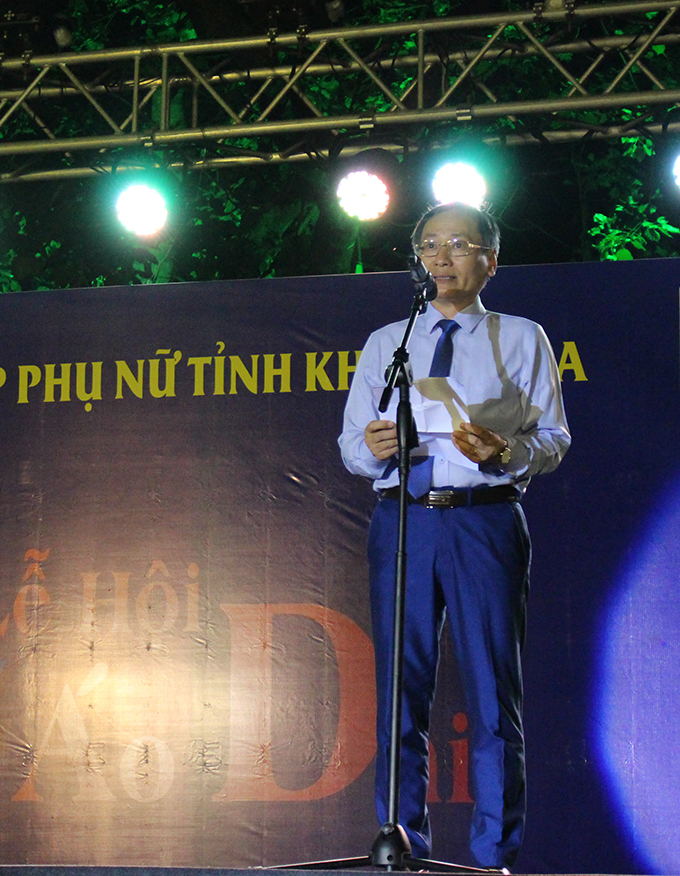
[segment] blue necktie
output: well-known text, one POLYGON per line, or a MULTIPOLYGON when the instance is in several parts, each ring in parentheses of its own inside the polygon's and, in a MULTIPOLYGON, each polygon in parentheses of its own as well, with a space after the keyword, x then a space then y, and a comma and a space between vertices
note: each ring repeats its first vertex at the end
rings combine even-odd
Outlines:
POLYGON ((450 373, 451 369, 453 353, 453 335, 460 326, 455 320, 440 319, 436 326, 440 327, 442 331, 437 343, 433 357, 429 374, 430 377, 448 377, 450 373))
MULTIPOLYGON (((448 377, 451 371, 453 352, 453 335, 460 326, 455 320, 442 319, 435 325, 442 330, 435 349, 429 374, 430 377, 448 377)), ((418 498, 428 492, 432 482, 433 460, 431 456, 413 458, 411 471, 409 477, 409 491, 414 498, 418 498)))

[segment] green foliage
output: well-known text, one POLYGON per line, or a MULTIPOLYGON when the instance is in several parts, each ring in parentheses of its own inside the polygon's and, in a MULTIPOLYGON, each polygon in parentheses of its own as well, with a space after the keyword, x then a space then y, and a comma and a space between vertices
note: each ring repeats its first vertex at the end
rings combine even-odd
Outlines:
POLYGON ((680 228, 673 226, 665 217, 657 215, 656 207, 647 203, 639 204, 631 194, 626 204, 618 205, 611 217, 597 212, 593 217, 594 226, 588 232, 597 239, 595 243, 600 259, 632 260, 636 253, 641 256, 662 256, 675 254, 672 249, 661 244, 662 236, 669 238, 680 232, 680 228))
POLYGON ((4 251, 0 259, 0 294, 8 292, 14 292, 21 291, 21 286, 14 274, 12 267, 17 255, 16 249, 9 249, 4 251))
POLYGON ((237 228, 242 222, 243 210, 239 203, 238 193, 245 180, 241 177, 232 181, 228 191, 215 174, 204 178, 200 191, 200 198, 196 200, 195 211, 196 215, 195 224, 203 224, 203 220, 227 223, 237 228))
POLYGON ((61 243, 57 241, 53 240, 43 246, 43 251, 36 252, 35 257, 38 259, 43 258, 48 258, 61 248, 61 243))
POLYGON ((680 229, 659 213, 655 203, 660 199, 661 193, 658 187, 648 195, 644 183, 637 174, 644 164, 655 155, 654 145, 650 137, 624 137, 618 146, 625 163, 612 161, 614 146, 609 149, 607 182, 610 193, 618 196, 618 201, 610 213, 596 212, 593 217, 593 226, 587 231, 595 240, 595 247, 601 260, 630 260, 636 257, 661 257, 675 254, 676 248, 673 244, 673 236, 680 233, 680 229))
POLYGON ((7 204, 0 214, 0 229, 5 245, 0 253, 0 294, 5 293, 22 291, 22 286, 17 276, 16 261, 23 243, 24 247, 28 242, 26 233, 27 217, 18 210, 7 209, 7 204))
POLYGON ((46 290, 54 288, 58 285, 55 280, 53 268, 54 264, 54 256, 62 248, 62 243, 54 239, 43 244, 41 250, 35 253, 35 259, 37 263, 36 270, 36 279, 35 288, 38 290, 46 290))
POLYGON ((454 5, 450 2, 413 2, 413 0, 393 0, 389 3, 385 3, 380 0, 365 0, 361 5, 361 12, 357 15, 352 17, 352 22, 357 24, 368 23, 384 24, 412 19, 415 20, 433 17, 438 14, 450 14, 447 12, 436 13, 434 8, 445 9, 454 5))
POLYGON ((145 44, 185 41, 197 37, 188 15, 170 0, 161 3, 150 0, 70 0, 67 12, 74 25, 74 49, 79 50, 93 50, 109 47, 118 47, 145 44))

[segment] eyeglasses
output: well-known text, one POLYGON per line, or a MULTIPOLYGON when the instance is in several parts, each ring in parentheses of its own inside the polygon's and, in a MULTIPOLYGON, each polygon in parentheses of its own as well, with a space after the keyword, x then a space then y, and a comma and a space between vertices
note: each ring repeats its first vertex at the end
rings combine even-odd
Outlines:
POLYGON ((468 256, 477 250, 489 250, 491 247, 481 245, 473 243, 464 238, 453 237, 447 240, 442 240, 434 238, 427 238, 414 247, 416 254, 423 258, 437 256, 442 246, 445 246, 450 257, 452 258, 468 256))

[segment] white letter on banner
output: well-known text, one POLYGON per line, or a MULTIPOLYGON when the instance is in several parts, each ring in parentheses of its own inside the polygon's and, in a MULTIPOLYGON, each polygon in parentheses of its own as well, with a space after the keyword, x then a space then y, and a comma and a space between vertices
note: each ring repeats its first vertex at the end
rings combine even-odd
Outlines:
POLYGON ((174 758, 167 744, 153 737, 143 737, 135 740, 127 746, 121 759, 120 768, 121 781, 125 790, 131 798, 141 802, 153 802, 160 799, 167 794, 172 785, 174 777, 174 758))
MULTIPOLYGON (((67 684, 63 689, 55 710, 39 745, 35 750, 29 773, 19 791, 12 797, 12 801, 39 801, 43 798, 35 791, 34 780, 39 764, 43 756, 47 754, 55 755, 64 754, 67 760, 75 764, 76 774, 80 789, 73 799, 80 801, 107 801, 115 798, 107 787, 103 776, 100 771, 101 758, 92 756, 97 749, 91 745, 85 725, 77 706, 74 694, 67 684), (65 744, 63 748, 49 744, 56 725, 59 729, 65 744)), ((103 662, 94 665, 77 692, 77 696, 85 696, 106 677, 109 668, 103 662)))

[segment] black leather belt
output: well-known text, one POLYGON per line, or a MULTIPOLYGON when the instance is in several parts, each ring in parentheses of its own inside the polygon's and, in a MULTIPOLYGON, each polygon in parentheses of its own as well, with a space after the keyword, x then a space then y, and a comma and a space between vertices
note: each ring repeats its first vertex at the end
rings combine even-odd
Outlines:
MULTIPOLYGON (((418 504, 430 508, 454 508, 506 502, 520 502, 521 494, 517 488, 511 485, 500 485, 494 487, 456 488, 449 489, 445 488, 431 491, 418 498, 408 495, 408 504, 418 504)), ((395 487, 380 491, 380 499, 386 499, 399 500, 399 488, 395 487)))

